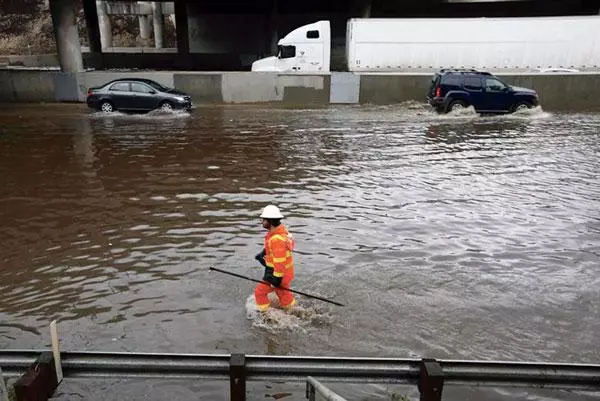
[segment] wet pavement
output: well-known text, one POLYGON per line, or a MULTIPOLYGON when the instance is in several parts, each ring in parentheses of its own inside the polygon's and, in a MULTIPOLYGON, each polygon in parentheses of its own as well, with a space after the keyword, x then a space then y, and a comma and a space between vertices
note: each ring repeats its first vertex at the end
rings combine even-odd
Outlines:
MULTIPOLYGON (((600 363, 600 181, 600 114, 551 114, 538 109, 510 116, 480 117, 471 112, 439 117, 417 102, 395 106, 345 106, 309 109, 257 106, 198 107, 191 113, 105 114, 88 111, 83 105, 2 105, 0 113, 0 348, 41 348, 49 345, 49 321, 59 319, 63 350, 356 356, 600 363), (278 203, 297 242, 295 289, 342 301, 343 308, 300 297, 300 314, 275 313, 268 323, 256 317, 252 302, 253 283, 207 271, 210 265, 259 279, 263 273, 253 257, 260 250, 263 234, 258 218, 262 206, 278 203)), ((63 399, 101 399, 164 399, 164 394, 200 394, 211 399, 227 399, 227 383, 142 383, 72 383, 61 389, 63 399)), ((462 389, 445 391, 445 399, 594 399, 593 395, 535 390, 462 389)), ((350 399, 390 399, 397 390, 380 386, 333 386, 350 399)), ((288 390, 256 383, 257 400, 288 390)), ((303 399, 303 386, 297 385, 288 399, 303 399)), ((418 398, 416 388, 408 387, 399 392, 418 398)))

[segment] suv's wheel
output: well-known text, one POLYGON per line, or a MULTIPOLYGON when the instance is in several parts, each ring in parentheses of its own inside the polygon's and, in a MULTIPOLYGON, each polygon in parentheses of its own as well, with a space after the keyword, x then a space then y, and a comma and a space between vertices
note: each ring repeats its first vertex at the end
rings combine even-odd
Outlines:
POLYGON ((114 107, 111 102, 107 101, 103 101, 100 105, 100 110, 106 113, 109 113, 114 111, 114 107))
POLYGON ((451 101, 447 108, 447 112, 460 111, 465 109, 469 106, 463 101, 461 100, 454 100, 452 101, 451 101))
POLYGON ((515 112, 527 110, 532 108, 532 105, 529 103, 525 101, 520 101, 513 106, 513 112, 515 112))

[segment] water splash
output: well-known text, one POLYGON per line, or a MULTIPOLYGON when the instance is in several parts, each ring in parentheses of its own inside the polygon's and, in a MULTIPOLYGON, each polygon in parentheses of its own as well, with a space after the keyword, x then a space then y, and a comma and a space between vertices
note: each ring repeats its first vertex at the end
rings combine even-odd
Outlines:
POLYGON ((530 109, 519 110, 515 112, 506 114, 479 114, 472 105, 465 108, 451 111, 444 114, 438 114, 434 111, 430 110, 431 116, 435 119, 451 120, 478 119, 484 119, 488 120, 491 119, 524 120, 538 120, 551 118, 553 114, 543 110, 541 106, 537 106, 530 109))
POLYGON ((259 311, 255 303, 253 295, 248 296, 245 306, 247 319, 252 322, 252 326, 264 329, 271 332, 280 331, 300 331, 305 332, 310 328, 327 326, 332 323, 332 317, 327 311, 316 306, 310 305, 303 301, 302 305, 298 299, 297 304, 291 310, 285 310, 281 309, 276 295, 272 293, 268 295, 271 302, 271 306, 267 311, 263 312, 259 311))
POLYGON ((169 110, 155 109, 157 110, 152 110, 147 113, 127 113, 119 111, 108 113, 100 111, 95 111, 90 114, 90 118, 98 119, 96 118, 107 119, 111 118, 118 119, 143 120, 164 119, 171 119, 190 118, 191 114, 184 110, 169 110))
POLYGON ((446 117, 451 118, 467 118, 478 117, 479 115, 473 106, 468 106, 468 107, 452 110, 446 114, 445 115, 446 117))
POLYGON ((515 111, 515 112, 506 116, 511 118, 530 119, 546 119, 552 117, 552 114, 543 110, 541 106, 537 106, 532 108, 515 111))

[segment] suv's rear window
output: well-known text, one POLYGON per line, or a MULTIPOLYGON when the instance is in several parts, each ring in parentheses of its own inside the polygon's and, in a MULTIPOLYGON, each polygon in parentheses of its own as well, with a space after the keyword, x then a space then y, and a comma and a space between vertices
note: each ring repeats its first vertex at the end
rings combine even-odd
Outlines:
POLYGON ((445 75, 442 81, 443 85, 456 86, 460 86, 461 80, 461 76, 459 75, 454 74, 445 75))

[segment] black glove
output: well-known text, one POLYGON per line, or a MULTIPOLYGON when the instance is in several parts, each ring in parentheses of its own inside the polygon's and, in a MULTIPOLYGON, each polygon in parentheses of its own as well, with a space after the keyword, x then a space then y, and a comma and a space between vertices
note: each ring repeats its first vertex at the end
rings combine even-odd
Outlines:
POLYGON ((282 277, 277 277, 273 276, 270 282, 274 287, 280 287, 282 279, 282 277))
POLYGON ((266 263, 264 259, 266 253, 264 249, 261 252, 255 256, 255 259, 262 265, 266 268, 267 267, 266 263))
POLYGON ((264 277, 263 275, 263 280, 271 284, 276 287, 279 287, 281 283, 282 279, 281 277, 276 277, 273 275, 274 271, 275 270, 271 267, 266 267, 265 270, 264 277))

